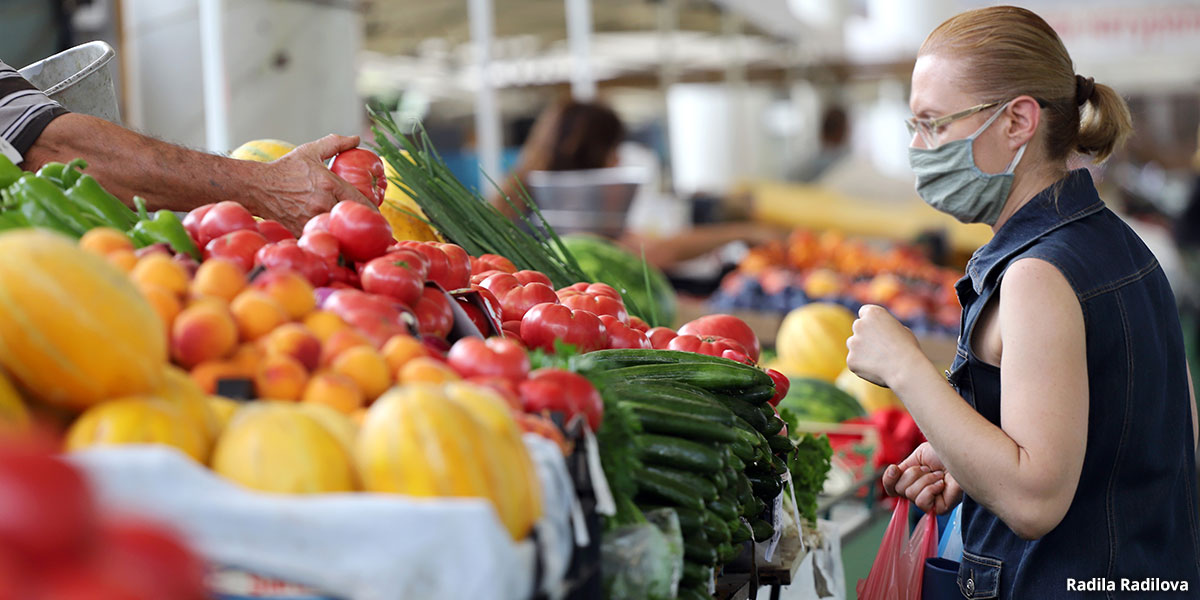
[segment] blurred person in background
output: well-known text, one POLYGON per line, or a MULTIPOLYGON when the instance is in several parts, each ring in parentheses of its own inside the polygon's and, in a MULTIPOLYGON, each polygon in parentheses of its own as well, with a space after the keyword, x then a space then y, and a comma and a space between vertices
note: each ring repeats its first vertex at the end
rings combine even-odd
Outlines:
POLYGON ((880 306, 863 306, 848 343, 848 365, 857 375, 896 392, 929 441, 882 475, 886 492, 913 500, 920 509, 943 514, 962 501, 963 552, 957 590, 967 597, 1011 599, 1076 597, 1084 582, 1102 581, 1110 597, 1146 597, 1122 585, 1121 580, 1165 582, 1171 587, 1137 591, 1183 591, 1170 597, 1195 597, 1200 586, 1200 523, 1196 462, 1196 415, 1175 299, 1162 268, 1145 244, 1100 198, 1087 169, 1068 170, 1068 158, 1078 153, 1103 162, 1132 130, 1128 105, 1114 89, 1077 74, 1059 36, 1041 17, 1021 7, 999 6, 963 12, 938 26, 921 45, 912 78, 909 161, 916 175, 918 194, 930 205, 963 221, 990 224, 995 236, 974 254, 957 289, 964 310, 955 361, 945 375, 923 355, 912 333, 880 306))
POLYGON ((820 129, 818 154, 795 170, 790 178, 796 181, 805 182, 813 182, 818 180, 832 167, 848 155, 850 151, 848 142, 849 138, 849 121, 845 109, 838 105, 834 105, 827 108, 822 115, 820 129))

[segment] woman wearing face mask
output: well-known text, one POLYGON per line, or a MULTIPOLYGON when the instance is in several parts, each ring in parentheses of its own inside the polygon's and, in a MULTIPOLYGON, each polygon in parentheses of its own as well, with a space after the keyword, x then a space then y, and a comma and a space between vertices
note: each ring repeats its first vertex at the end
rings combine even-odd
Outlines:
POLYGON ((959 14, 936 28, 921 46, 912 76, 910 159, 923 200, 963 221, 991 224, 995 237, 973 255, 957 288, 964 309, 956 360, 944 376, 921 353, 912 334, 878 306, 863 306, 848 345, 851 370, 896 392, 929 440, 899 465, 888 466, 882 482, 889 493, 908 497, 924 510, 944 513, 962 500, 963 555, 957 584, 968 598, 1075 598, 1082 591, 1111 591, 1110 597, 1141 597, 1145 591, 1200 595, 1200 543, 1195 454, 1197 436, 1195 410, 1173 295, 1161 268, 1139 238, 1103 204, 1087 171, 1066 169, 1072 153, 1103 161, 1131 132, 1128 106, 1114 90, 1077 74, 1059 37, 1040 17, 1022 8, 992 7, 959 14))

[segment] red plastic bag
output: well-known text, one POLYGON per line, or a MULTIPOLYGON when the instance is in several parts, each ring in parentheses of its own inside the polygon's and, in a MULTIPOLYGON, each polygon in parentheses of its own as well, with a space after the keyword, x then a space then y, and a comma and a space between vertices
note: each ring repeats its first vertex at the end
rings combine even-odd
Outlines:
POLYGON ((909 500, 901 499, 897 503, 879 550, 867 579, 859 581, 856 588, 859 600, 920 600, 925 559, 937 556, 937 520, 927 512, 920 520, 910 538, 908 524, 909 500))

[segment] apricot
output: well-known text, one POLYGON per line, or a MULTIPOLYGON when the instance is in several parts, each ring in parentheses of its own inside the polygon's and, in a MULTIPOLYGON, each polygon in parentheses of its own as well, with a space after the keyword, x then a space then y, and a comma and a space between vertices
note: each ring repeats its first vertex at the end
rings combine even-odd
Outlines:
POLYGON ((234 352, 229 360, 247 373, 254 373, 265 356, 264 350, 254 343, 247 342, 240 345, 234 352))
POLYGON ((304 276, 288 270, 273 270, 263 273, 253 281, 252 286, 273 298, 285 311, 291 319, 301 319, 316 308, 316 300, 313 286, 304 276))
POLYGON ((163 287, 152 283, 145 283, 137 286, 143 296, 159 316, 167 331, 171 328, 173 321, 183 309, 181 301, 177 295, 163 287))
POLYGON ((130 250, 115 250, 105 255, 106 260, 125 274, 130 274, 138 263, 137 257, 134 251, 130 250))
POLYGON ((79 240, 79 247, 84 250, 102 256, 106 256, 117 250, 126 250, 132 252, 134 248, 133 243, 127 235, 116 229, 108 227, 97 227, 86 232, 79 240))
POLYGON ((245 274, 240 266, 231 261, 217 258, 213 258, 206 261, 199 266, 189 288, 193 296, 213 296, 231 302, 246 285, 245 274))
POLYGON ((428 352, 422 343, 415 337, 406 335, 397 335, 388 339, 381 351, 384 358, 387 363, 391 373, 397 373, 406 363, 414 358, 428 356, 428 352))
POLYGON ((352 379, 358 386, 368 401, 374 400, 391 386, 392 382, 391 372, 382 355, 370 346, 355 346, 345 350, 335 357, 330 366, 331 371, 344 375, 352 379))
POLYGON ((320 371, 311 377, 303 393, 302 402, 325 405, 348 415, 352 415, 363 408, 365 400, 362 392, 354 380, 347 376, 329 371, 320 371))
POLYGON ((403 365, 397 374, 397 382, 401 384, 422 383, 446 383, 460 380, 461 378, 454 370, 444 363, 430 357, 416 357, 403 365))
POLYGON ((178 295, 183 295, 188 290, 189 278, 186 268, 165 253, 154 252, 146 255, 137 262, 129 276, 136 284, 156 284, 178 295))
POLYGON ((270 296, 263 292, 253 289, 242 291, 231 303, 230 309, 237 324, 238 330, 242 340, 249 341, 257 340, 289 320, 284 308, 270 296))
POLYGON ((327 342, 334 333, 341 330, 348 329, 349 325, 336 314, 330 311, 320 310, 316 310, 307 315, 303 320, 303 324, 323 343, 327 342))
POLYGON ((319 366, 322 348, 320 340, 304 325, 297 323, 288 323, 278 327, 265 336, 261 341, 263 353, 268 356, 275 355, 286 355, 295 359, 311 372, 319 366))
POLYGON ((307 386, 308 374, 304 366, 291 357, 282 355, 266 356, 259 365, 254 376, 256 395, 261 398, 298 401, 307 386))
POLYGON ((243 367, 231 361, 221 360, 209 360, 201 363, 192 368, 189 374, 205 393, 212 395, 216 393, 217 385, 220 380, 227 379, 251 379, 254 371, 248 371, 243 367))
POLYGON ((353 329, 348 328, 333 333, 323 344, 321 357, 320 361, 321 365, 328 366, 332 364, 336 357, 347 349, 358 346, 364 346, 373 347, 370 341, 360 333, 353 329))
POLYGON ((172 357, 180 364, 186 367, 192 367, 205 361, 223 358, 229 355, 237 345, 238 337, 237 325, 229 311, 211 303, 194 305, 184 309, 177 315, 172 324, 170 345, 172 357))

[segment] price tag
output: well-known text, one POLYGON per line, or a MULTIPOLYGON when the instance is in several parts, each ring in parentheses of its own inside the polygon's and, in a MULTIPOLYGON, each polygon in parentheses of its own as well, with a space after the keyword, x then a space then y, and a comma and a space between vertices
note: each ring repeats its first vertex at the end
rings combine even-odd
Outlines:
POLYGON ((772 503, 770 511, 772 524, 774 529, 773 536, 766 542, 766 546, 764 550, 764 561, 770 562, 781 538, 782 530, 782 518, 783 510, 782 506, 783 496, 783 491, 781 490, 772 503))
POLYGON ((598 444, 594 435, 589 428, 584 427, 584 441, 589 473, 596 499, 596 513, 610 517, 616 513, 615 502, 610 487, 604 474, 600 457, 598 451, 598 444))
POLYGON ((803 529, 798 511, 798 507, 795 495, 793 482, 790 475, 790 471, 784 473, 783 479, 786 484, 787 490, 791 500, 792 510, 794 520, 801 543, 803 546, 803 529))
POLYGON ((11 161, 15 165, 20 165, 23 161, 23 156, 6 140, 0 137, 0 153, 11 161))

